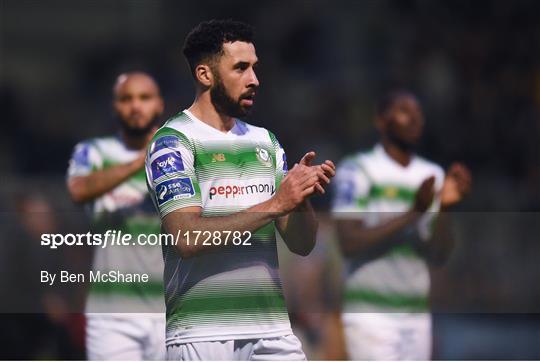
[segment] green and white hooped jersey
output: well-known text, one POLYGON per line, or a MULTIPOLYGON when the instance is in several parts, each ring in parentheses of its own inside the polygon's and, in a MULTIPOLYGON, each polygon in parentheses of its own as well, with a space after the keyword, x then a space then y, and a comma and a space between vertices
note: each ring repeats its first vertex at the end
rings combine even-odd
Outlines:
MULTIPOLYGON (((335 181, 336 193, 331 211, 336 219, 354 219, 361 220, 368 226, 375 226, 410 209, 414 201, 415 194, 422 181, 431 176, 436 176, 435 188, 440 191, 444 178, 444 172, 441 167, 415 155, 407 167, 403 167, 388 156, 380 143, 370 152, 356 154, 347 158, 338 166, 335 181)), ((437 198, 426 213, 411 232, 402 234, 404 241, 381 257, 373 260, 364 260, 361 256, 347 258, 348 268, 345 287, 345 312, 414 311, 428 311, 429 275, 426 263, 416 252, 412 244, 416 242, 424 242, 429 236, 433 219, 439 208, 439 202, 437 198)))
MULTIPOLYGON (((109 242, 106 247, 96 246, 94 254, 93 271, 105 273, 116 271, 123 273, 146 273, 150 276, 148 282, 95 282, 91 284, 86 309, 86 313, 136 313, 163 312, 163 256, 159 245, 111 246, 109 242)), ((130 232, 133 240, 141 234, 160 234, 160 222, 148 193, 144 168, 138 173, 112 190, 85 205, 92 216, 92 232, 102 234, 109 230, 119 230, 126 234, 130 232)), ((116 165, 130 162, 137 158, 140 151, 128 149, 118 137, 88 139, 76 145, 68 169, 68 177, 81 176, 116 165)))
MULTIPOLYGON (((248 245, 230 245, 198 256, 183 260, 173 246, 164 246, 165 264, 165 280, 167 315, 167 344, 253 338, 275 337, 292 333, 289 322, 278 271, 275 227, 272 222, 253 233, 248 245)), ((146 164, 147 179, 151 194, 162 219, 170 213, 186 207, 195 206, 201 207, 203 216, 217 216, 235 213, 265 201, 272 197, 287 171, 285 154, 274 135, 265 129, 236 120, 235 126, 225 134, 201 121, 185 110, 167 122, 155 135, 149 147, 146 164)))

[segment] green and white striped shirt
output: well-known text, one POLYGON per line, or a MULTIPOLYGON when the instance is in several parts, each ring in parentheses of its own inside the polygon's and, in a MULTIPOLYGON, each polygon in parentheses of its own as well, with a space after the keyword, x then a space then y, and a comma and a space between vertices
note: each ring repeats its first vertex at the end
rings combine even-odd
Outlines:
MULTIPOLYGON (((149 282, 95 282, 91 284, 90 292, 86 307, 86 313, 138 313, 163 312, 163 258, 160 246, 136 245, 111 246, 109 242, 106 247, 96 246, 92 271, 106 273, 117 270, 123 273, 149 274, 149 282)), ((103 195, 90 202, 86 206, 93 219, 92 232, 102 234, 109 230, 119 230, 125 234, 131 234, 134 241, 140 234, 160 234, 160 223, 147 190, 145 173, 142 168, 137 174, 103 195)), ((105 137, 87 140, 77 144, 69 164, 68 177, 85 176, 95 171, 107 169, 112 166, 131 162, 137 158, 141 151, 129 149, 119 137, 105 137)))
MULTIPOLYGON (((408 211, 413 204, 416 192, 422 181, 431 176, 436 176, 435 189, 440 191, 444 178, 444 172, 441 167, 415 155, 409 165, 404 167, 389 157, 381 145, 376 145, 370 152, 360 153, 348 157, 338 166, 335 180, 336 192, 332 210, 336 219, 353 219, 362 220, 367 227, 376 226, 400 213, 408 211)), ((403 233, 404 241, 376 260, 364 260, 361 256, 348 258, 348 269, 345 288, 345 311, 375 312, 382 311, 425 311, 428 307, 427 298, 429 290, 429 273, 426 263, 416 252, 412 244, 429 237, 431 224, 434 216, 439 209, 439 201, 437 197, 428 211, 416 225, 414 235, 420 235, 420 238, 403 233)))
MULTIPOLYGON (((238 212, 267 200, 272 197, 286 171, 285 154, 274 135, 265 129, 237 120, 234 127, 227 133, 221 132, 194 117, 189 111, 185 110, 170 120, 156 133, 149 147, 146 164, 147 182, 155 204, 162 218, 173 211, 192 206, 201 207, 203 216, 227 215, 238 212)), ((292 333, 289 322, 278 271, 275 226, 271 223, 254 232, 250 240, 251 246, 242 245, 225 247, 185 260, 180 257, 174 246, 164 246, 167 319, 167 344, 280 336, 292 333)))

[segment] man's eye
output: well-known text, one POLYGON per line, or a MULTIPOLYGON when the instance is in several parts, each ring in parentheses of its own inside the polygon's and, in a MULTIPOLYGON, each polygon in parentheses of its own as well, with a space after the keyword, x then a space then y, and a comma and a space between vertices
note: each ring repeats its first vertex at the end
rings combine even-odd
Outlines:
POLYGON ((235 66, 235 68, 238 72, 239 71, 243 72, 244 71, 248 68, 249 64, 245 63, 240 63, 235 66))

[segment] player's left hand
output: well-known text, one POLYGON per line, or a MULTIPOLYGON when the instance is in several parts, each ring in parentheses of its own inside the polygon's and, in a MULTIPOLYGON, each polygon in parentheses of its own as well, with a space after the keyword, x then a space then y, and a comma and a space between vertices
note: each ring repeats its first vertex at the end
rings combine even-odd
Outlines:
POLYGON ((321 194, 325 194, 325 187, 330 183, 330 179, 335 176, 336 172, 336 168, 334 164, 331 160, 327 160, 323 163, 318 165, 312 165, 312 162, 317 154, 313 151, 310 151, 303 156, 299 163, 306 166, 316 169, 318 180, 315 186, 317 193, 321 194))
POLYGON ((441 205, 443 208, 451 206, 461 201, 466 194, 470 192, 472 183, 472 177, 468 168, 463 163, 453 163, 448 169, 441 192, 441 205))

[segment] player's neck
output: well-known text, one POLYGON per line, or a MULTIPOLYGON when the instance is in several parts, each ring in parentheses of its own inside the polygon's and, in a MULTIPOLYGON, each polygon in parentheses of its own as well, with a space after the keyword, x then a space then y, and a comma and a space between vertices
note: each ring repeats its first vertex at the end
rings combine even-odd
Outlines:
POLYGON ((235 121, 233 117, 219 113, 211 102, 209 94, 201 94, 195 99, 194 103, 190 106, 188 110, 196 117, 203 122, 216 129, 220 131, 225 133, 231 130, 235 126, 235 121))
POLYGON ((406 150, 395 144, 386 140, 383 140, 382 143, 384 149, 388 156, 403 167, 407 167, 410 163, 414 154, 410 150, 406 150))

